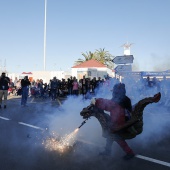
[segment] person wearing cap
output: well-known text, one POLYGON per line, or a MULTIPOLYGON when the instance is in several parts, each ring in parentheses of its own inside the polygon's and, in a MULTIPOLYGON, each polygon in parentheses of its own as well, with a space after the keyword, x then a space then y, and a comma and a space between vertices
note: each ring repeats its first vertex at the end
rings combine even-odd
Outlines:
POLYGON ((24 79, 21 80, 22 95, 21 100, 21 106, 26 106, 27 102, 28 95, 29 91, 29 87, 31 84, 28 78, 28 76, 25 76, 24 79))
POLYGON ((7 106, 7 100, 9 85, 10 80, 7 76, 6 78, 6 74, 7 73, 3 72, 0 78, 0 109, 2 106, 1 107, 2 103, 2 99, 4 96, 4 108, 8 107, 7 106))

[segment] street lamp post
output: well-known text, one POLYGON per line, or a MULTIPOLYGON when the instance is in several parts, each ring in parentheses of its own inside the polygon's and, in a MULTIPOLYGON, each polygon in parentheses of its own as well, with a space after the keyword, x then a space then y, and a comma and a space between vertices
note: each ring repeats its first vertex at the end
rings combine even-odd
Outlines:
POLYGON ((44 72, 46 69, 46 18, 47 4, 47 0, 45 0, 45 10, 44 23, 44 72))

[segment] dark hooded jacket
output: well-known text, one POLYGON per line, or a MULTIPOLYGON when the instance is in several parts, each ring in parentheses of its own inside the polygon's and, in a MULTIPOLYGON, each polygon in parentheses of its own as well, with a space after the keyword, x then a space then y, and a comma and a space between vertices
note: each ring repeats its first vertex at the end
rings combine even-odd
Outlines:
POLYGON ((5 76, 1 76, 0 79, 0 90, 8 90, 9 89, 9 85, 10 79, 9 78, 5 76))

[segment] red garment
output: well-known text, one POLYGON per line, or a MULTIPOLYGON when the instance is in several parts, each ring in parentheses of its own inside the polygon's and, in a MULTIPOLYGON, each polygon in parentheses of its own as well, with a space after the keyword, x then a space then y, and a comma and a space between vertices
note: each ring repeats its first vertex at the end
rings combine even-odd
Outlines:
MULTIPOLYGON (((125 124, 125 109, 121 106, 113 101, 108 99, 98 98, 97 100, 96 98, 95 106, 96 106, 101 109, 106 111, 110 112, 111 120, 113 124, 112 129, 113 131, 115 127, 116 128, 117 128, 125 124)), ((133 151, 128 145, 124 139, 119 138, 115 138, 115 140, 122 149, 128 154, 134 154, 133 151)))
POLYGON ((73 90, 78 90, 78 86, 79 86, 78 82, 74 81, 73 84, 73 90))
POLYGON ((95 105, 99 108, 106 111, 110 112, 111 120, 113 124, 112 128, 114 128, 111 130, 115 130, 113 129, 120 127, 125 124, 125 109, 121 106, 113 101, 108 99, 99 98, 95 100, 97 101, 96 102, 95 105))

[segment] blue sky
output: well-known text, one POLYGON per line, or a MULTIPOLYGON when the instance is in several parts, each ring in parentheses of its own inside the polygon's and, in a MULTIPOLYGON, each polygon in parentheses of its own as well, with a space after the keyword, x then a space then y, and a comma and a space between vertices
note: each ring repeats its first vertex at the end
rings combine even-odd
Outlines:
MULTIPOLYGON (((135 70, 148 71, 158 71, 170 69, 170 23, 169 19, 170 13, 170 0, 85 0, 47 0, 47 23, 46 70, 67 70, 73 66, 75 60, 83 57, 81 53, 90 51, 94 52, 96 49, 103 48, 108 51, 114 56, 123 55, 123 49, 121 45, 127 42, 134 43, 131 48, 131 53, 135 57, 133 66, 135 70)), ((6 66, 8 71, 13 72, 32 71, 43 70, 43 53, 44 19, 44 0, 0 0, 0 66, 4 66, 6 60, 6 66)))

